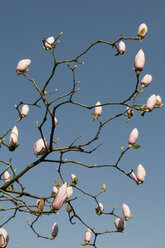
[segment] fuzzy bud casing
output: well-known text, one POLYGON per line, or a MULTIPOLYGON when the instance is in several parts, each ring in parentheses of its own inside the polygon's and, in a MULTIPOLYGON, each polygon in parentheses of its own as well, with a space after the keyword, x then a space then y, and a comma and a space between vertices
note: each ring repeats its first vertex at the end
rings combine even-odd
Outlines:
POLYGON ((142 38, 144 38, 146 35, 148 31, 147 25, 144 23, 143 23, 139 26, 137 35, 142 38))

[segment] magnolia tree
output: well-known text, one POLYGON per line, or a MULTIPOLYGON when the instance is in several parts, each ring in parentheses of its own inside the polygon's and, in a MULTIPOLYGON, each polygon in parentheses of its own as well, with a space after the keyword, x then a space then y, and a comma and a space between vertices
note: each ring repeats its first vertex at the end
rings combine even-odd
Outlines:
MULTIPOLYGON (((82 246, 90 246, 97 247, 97 237, 103 235, 116 232, 120 233, 124 231, 126 227, 126 223, 132 217, 130 207, 124 202, 122 206, 123 216, 117 215, 115 206, 110 212, 105 212, 103 204, 97 199, 101 194, 105 194, 106 190, 106 185, 103 181, 101 191, 93 194, 79 187, 78 176, 74 174, 70 174, 70 181, 66 182, 65 176, 61 169, 65 164, 78 165, 84 167, 88 170, 88 168, 95 168, 112 167, 116 170, 135 182, 138 185, 144 183, 146 175, 146 170, 140 163, 135 171, 131 167, 129 171, 122 170, 119 165, 121 160, 128 150, 140 148, 136 143, 139 136, 138 127, 135 127, 128 138, 128 144, 126 148, 122 147, 121 152, 116 162, 112 164, 94 165, 90 165, 74 159, 68 160, 64 159, 65 154, 72 153, 73 158, 75 153, 88 154, 95 153, 102 143, 95 145, 99 138, 103 128, 113 120, 123 116, 128 122, 134 115, 134 111, 139 111, 142 116, 154 109, 162 106, 161 97, 154 94, 149 97, 145 104, 137 104, 136 100, 143 91, 145 87, 148 87, 152 80, 152 76, 148 74, 141 78, 141 71, 143 71, 145 64, 145 55, 142 48, 135 56, 133 68, 136 78, 136 82, 131 94, 125 99, 119 102, 109 102, 101 103, 99 100, 91 106, 85 105, 73 99, 78 90, 77 86, 79 82, 76 80, 75 69, 83 64, 81 58, 90 50, 98 44, 105 44, 113 48, 116 56, 124 55, 126 48, 126 44, 127 40, 140 41, 146 36, 148 29, 145 23, 140 25, 136 36, 131 38, 121 36, 117 40, 113 42, 98 40, 94 42, 81 53, 73 58, 60 61, 56 56, 56 50, 60 40, 61 32, 55 39, 54 37, 44 38, 42 42, 45 50, 51 54, 54 62, 52 72, 41 89, 35 80, 30 75, 30 69, 31 59, 23 59, 19 61, 16 67, 16 72, 20 77, 24 77, 33 84, 38 94, 38 98, 34 102, 28 103, 21 101, 15 107, 18 112, 19 117, 18 121, 20 126, 22 119, 27 117, 30 105, 32 112, 34 107, 38 107, 42 104, 41 113, 42 120, 40 124, 37 121, 37 128, 40 134, 39 138, 34 144, 34 153, 36 157, 35 161, 24 168, 17 174, 10 160, 1 162, 4 166, 4 170, 1 166, 1 179, 3 182, 0 188, 0 197, 1 207, 0 211, 4 211, 8 213, 8 218, 0 225, 0 247, 7 247, 10 234, 5 226, 12 218, 16 218, 18 212, 28 213, 32 215, 34 219, 27 222, 33 233, 39 237, 52 240, 57 237, 60 223, 54 223, 50 230, 50 236, 43 235, 38 232, 37 223, 41 216, 46 215, 54 215, 63 211, 67 211, 69 223, 74 224, 76 219, 84 226, 84 234, 81 235, 84 240, 82 246), (58 124, 57 109, 68 104, 75 105, 79 108, 90 111, 93 110, 93 121, 97 122, 97 130, 92 138, 82 143, 80 137, 74 138, 71 143, 66 146, 60 146, 58 141, 54 138, 56 129, 58 124), (55 163, 60 180, 57 180, 49 195, 40 195, 27 191, 23 180, 26 173, 33 170, 33 167, 36 167, 41 163, 55 163), (91 225, 77 213, 80 212, 80 206, 77 212, 75 203, 79 199, 73 195, 73 191, 80 192, 95 201, 95 209, 96 215, 110 215, 115 217, 113 230, 106 229, 99 231, 91 225), (55 97, 56 89, 49 92, 47 88, 56 73, 56 69, 65 64, 72 73, 72 85, 69 91, 59 97, 55 97), (104 113, 103 109, 105 105, 118 105, 123 106, 123 112, 117 114, 102 121, 102 117, 104 113), (49 117, 51 119, 50 136, 46 138, 43 130, 49 117), (53 100, 49 100, 49 95, 53 96, 53 100), (5 207, 4 203, 8 203, 9 207, 5 207), (59 153, 59 159, 55 159, 59 153), (65 204, 65 208, 61 208, 65 204)), ((18 143, 19 130, 17 124, 0 137, 1 148, 7 148, 12 152, 19 148, 19 141, 18 143)))

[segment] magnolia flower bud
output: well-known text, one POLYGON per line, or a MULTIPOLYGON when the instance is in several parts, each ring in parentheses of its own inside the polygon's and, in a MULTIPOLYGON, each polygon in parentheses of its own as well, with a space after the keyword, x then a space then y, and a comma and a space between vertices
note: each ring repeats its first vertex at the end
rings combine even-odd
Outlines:
POLYGON ((3 248, 1 247, 5 248, 7 246, 9 239, 8 233, 4 228, 0 228, 0 247, 3 248))
POLYGON ((11 132, 9 139, 9 149, 10 151, 14 151, 18 145, 18 130, 16 126, 15 125, 11 132))
POLYGON ((41 214, 42 213, 44 209, 45 203, 43 199, 38 199, 36 204, 35 211, 37 213, 41 214))
POLYGON ((21 110, 21 115, 22 117, 26 117, 29 111, 29 107, 26 103, 25 106, 24 104, 21 110))
POLYGON ((72 174, 71 173, 71 178, 73 183, 76 184, 78 183, 78 179, 76 175, 72 174))
POLYGON ((156 97, 154 93, 153 95, 149 97, 145 105, 146 108, 150 111, 152 111, 154 108, 156 104, 156 97))
POLYGON ((58 227, 57 223, 54 223, 52 227, 52 237, 55 238, 57 236, 58 232, 58 227))
POLYGON ((138 184, 140 184, 144 182, 145 181, 146 173, 145 169, 144 168, 140 163, 137 168, 136 175, 138 182, 138 184))
POLYGON ((143 23, 139 26, 137 35, 142 38, 144 38, 146 36, 148 29, 146 24, 144 23, 143 23))
POLYGON ((44 48, 49 51, 50 50, 53 48, 55 40, 54 37, 50 37, 48 38, 47 38, 44 44, 44 48))
POLYGON ((123 202, 122 209, 124 217, 126 220, 130 218, 131 216, 131 212, 129 206, 124 203, 123 202))
POLYGON ((92 233, 92 231, 88 228, 85 233, 85 235, 84 239, 86 243, 89 243, 91 239, 92 233))
POLYGON ((52 195, 56 195, 58 192, 58 188, 54 186, 52 189, 52 195))
POLYGON ((126 221, 125 220, 121 218, 116 218, 118 219, 115 219, 114 223, 116 227, 116 229, 120 232, 122 232, 126 227, 126 221))
POLYGON ((129 137, 128 143, 132 145, 134 145, 136 143, 138 136, 138 132, 137 128, 134 128, 131 133, 129 137))
POLYGON ((122 41, 120 41, 119 44, 118 49, 120 53, 121 54, 125 53, 126 47, 125 43, 122 41))
POLYGON ((61 185, 61 182, 58 180, 54 181, 56 182, 56 186, 58 190, 59 189, 61 185))
POLYGON ((54 210, 59 210, 62 206, 64 202, 67 198, 67 183, 65 182, 59 189, 57 194, 53 201, 52 206, 54 210))
POLYGON ((144 87, 148 86, 152 81, 152 76, 150 74, 146 74, 142 79, 141 81, 141 85, 144 87))
POLYGON ((67 197, 68 199, 72 196, 73 192, 73 188, 70 186, 68 186, 67 189, 67 197))
POLYGON ((58 121, 56 117, 54 117, 54 125, 57 126, 58 125, 58 121))
POLYGON ((16 68, 16 72, 19 73, 17 74, 27 72, 29 69, 30 63, 31 65, 31 60, 29 59, 24 59, 20 61, 19 61, 16 68))
POLYGON ((160 96, 158 94, 156 97, 156 107, 160 107, 162 104, 162 100, 160 96))
POLYGON ((138 180, 134 173, 132 171, 131 175, 132 179, 136 182, 138 182, 138 180))
POLYGON ((97 106, 102 104, 98 101, 96 104, 96 107, 94 109, 94 113, 95 117, 94 115, 93 120, 97 119, 101 114, 102 112, 102 106, 97 106))
POLYGON ((145 61, 145 56, 143 50, 141 49, 136 55, 135 57, 134 64, 135 71, 142 71, 144 69, 145 61))
POLYGON ((97 208, 95 209, 97 214, 100 215, 104 212, 103 204, 101 203, 99 203, 97 208))
POLYGON ((102 187, 102 192, 105 192, 106 190, 106 184, 103 184, 102 187))
POLYGON ((5 171, 4 176, 4 183, 6 183, 10 181, 10 175, 8 171, 5 171))
POLYGON ((43 139, 39 139, 34 145, 34 149, 33 147, 34 151, 34 153, 36 156, 45 154, 47 150, 48 147, 49 149, 49 146, 47 142, 45 140, 45 144, 43 139), (46 144, 46 148, 45 146, 46 144))
POLYGON ((132 108, 128 107, 127 108, 127 113, 131 118, 134 114, 134 110, 132 108))
POLYGON ((73 210, 71 205, 68 203, 66 205, 66 209, 69 214, 72 210, 73 210))

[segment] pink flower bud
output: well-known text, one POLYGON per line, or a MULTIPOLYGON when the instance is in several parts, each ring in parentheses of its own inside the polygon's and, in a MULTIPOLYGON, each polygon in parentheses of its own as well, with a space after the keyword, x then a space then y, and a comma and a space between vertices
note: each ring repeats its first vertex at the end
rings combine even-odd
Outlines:
POLYGON ((40 200, 39 198, 36 203, 35 212, 38 212, 38 207, 40 200))
POLYGON ((125 43, 122 41, 120 41, 119 44, 118 49, 120 53, 121 54, 125 53, 126 47, 125 43))
POLYGON ((135 57, 134 64, 135 71, 142 71, 144 69, 145 61, 145 56, 143 50, 141 49, 136 55, 135 57))
POLYGON ((29 59, 24 59, 20 61, 19 61, 16 68, 16 72, 21 73, 22 72, 23 73, 29 70, 29 67, 31 63, 31 60, 29 59))
POLYGON ((102 106, 97 106, 101 104, 99 101, 96 103, 96 107, 94 109, 94 115, 93 120, 98 119, 99 115, 100 116, 102 112, 102 106))
POLYGON ((160 107, 162 104, 162 100, 160 96, 158 94, 156 97, 156 107, 160 107))
POLYGON ((18 145, 18 130, 16 126, 15 125, 11 132, 9 139, 9 149, 10 151, 14 151, 18 145))
POLYGON ((102 104, 98 101, 96 104, 96 108, 95 106, 94 111, 95 115, 96 115, 100 116, 102 112, 102 106, 97 106, 102 104))
POLYGON ((41 214, 42 213, 44 209, 45 203, 43 199, 38 199, 36 204, 35 211, 37 213, 41 214))
POLYGON ((92 233, 92 231, 88 228, 85 233, 85 235, 84 239, 86 243, 89 243, 91 239, 92 233))
POLYGON ((126 221, 125 220, 121 218, 116 218, 118 219, 115 219, 114 223, 116 227, 116 229, 120 232, 122 232, 126 227, 126 221))
POLYGON ((58 189, 55 185, 52 189, 52 195, 54 195, 55 193, 55 196, 58 192, 58 189))
POLYGON ((68 199, 72 196, 73 192, 73 188, 70 186, 68 186, 67 189, 67 197, 68 199))
POLYGON ((22 117, 26 117, 29 111, 29 107, 26 103, 25 106, 24 104, 21 110, 21 115, 22 117))
POLYGON ((124 203, 123 202, 122 208, 123 214, 125 219, 129 219, 131 216, 131 212, 129 206, 124 203))
POLYGON ((57 223, 54 223, 52 227, 52 237, 56 238, 55 237, 57 236, 58 232, 58 227, 57 223))
POLYGON ((34 145, 34 153, 36 156, 45 154, 47 150, 46 148, 47 146, 48 149, 49 147, 49 146, 47 142, 45 140, 45 144, 43 139, 39 139, 34 145), (46 147, 44 146, 46 145, 46 147))
POLYGON ((58 125, 58 121, 56 117, 54 117, 54 125, 57 126, 58 125))
POLYGON ((144 38, 146 36, 148 29, 146 24, 144 23, 143 23, 139 26, 137 35, 142 38, 144 38))
POLYGON ((150 111, 152 111, 154 108, 156 104, 156 97, 154 93, 153 95, 149 97, 145 105, 146 108, 150 111))
POLYGON ((8 233, 4 228, 0 228, 0 247, 6 247, 8 243, 9 239, 8 233))
POLYGON ((146 173, 145 169, 144 168, 140 163, 137 168, 136 175, 137 179, 139 184, 143 183, 145 181, 146 173))
POLYGON ((104 212, 103 204, 101 203, 99 203, 97 208, 95 209, 97 214, 100 215, 104 212))
POLYGON ((141 85, 144 87, 145 85, 145 87, 149 85, 152 81, 152 76, 150 74, 146 74, 142 79, 141 81, 141 85))
POLYGON ((134 128, 131 133, 129 137, 128 143, 132 145, 134 145, 136 143, 138 136, 138 132, 137 128, 134 128))
POLYGON ((67 198, 67 183, 65 182, 59 189, 57 194, 53 201, 52 206, 54 210, 59 210, 62 206, 64 202, 67 198))
POLYGON ((78 180, 77 176, 73 174, 71 174, 71 178, 73 183, 76 184, 77 184, 78 180))
POLYGON ((132 179, 136 182, 138 182, 138 180, 134 173, 132 171, 131 175, 132 179))
POLYGON ((50 50, 53 48, 55 40, 54 37, 50 37, 48 38, 47 38, 44 45, 45 49, 49 51, 50 50))
POLYGON ((4 176, 4 183, 6 183, 10 181, 10 175, 8 171, 5 171, 4 176))
POLYGON ((128 107, 127 108, 127 114, 132 117, 134 114, 134 110, 132 108, 128 107))

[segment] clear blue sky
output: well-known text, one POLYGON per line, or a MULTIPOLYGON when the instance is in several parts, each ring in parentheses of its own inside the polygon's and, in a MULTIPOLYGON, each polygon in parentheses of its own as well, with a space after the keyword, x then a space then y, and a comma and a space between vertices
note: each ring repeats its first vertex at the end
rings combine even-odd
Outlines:
MULTIPOLYGON (((102 103, 121 100, 130 94, 136 82, 136 78, 132 68, 136 54, 142 47, 146 57, 145 69, 142 73, 141 77, 147 74, 152 74, 154 80, 151 84, 138 99, 139 103, 145 103, 148 97, 153 94, 160 95, 165 103, 164 68, 164 58, 165 54, 164 43, 165 3, 161 1, 130 1, 106 1, 90 0, 86 1, 64 0, 59 1, 51 0, 43 1, 1 0, 0 16, 1 44, 0 48, 1 96, 0 100, 1 126, 1 134, 14 126, 17 115, 14 105, 19 103, 19 99, 30 102, 36 99, 37 95, 32 85, 23 77, 16 75, 15 69, 18 61, 24 58, 28 58, 32 61, 29 74, 41 87, 50 74, 53 61, 50 53, 43 50, 42 41, 43 37, 57 36, 60 32, 64 32, 57 50, 57 55, 59 59, 71 58, 81 52, 97 39, 101 39, 111 42, 115 41, 122 32, 124 36, 136 36, 138 27, 144 21, 148 27, 148 34, 142 43, 126 41, 126 52, 124 56, 114 57, 114 50, 110 47, 99 45, 94 48, 81 59, 86 63, 77 69, 76 80, 80 80, 80 90, 75 99, 92 106, 98 101, 102 103)), ((104 144, 98 151, 86 158, 74 153, 72 158, 93 164, 99 164, 114 163, 118 157, 121 146, 127 146, 129 134, 136 126, 140 132, 138 142, 142 149, 130 151, 119 164, 125 170, 135 169, 140 162, 146 168, 147 174, 146 182, 142 186, 137 186, 127 177, 111 168, 100 170, 89 170, 73 165, 67 166, 64 173, 65 179, 69 182, 71 172, 79 176, 79 184, 83 189, 93 193, 98 192, 104 182, 107 186, 107 192, 98 199, 103 203, 105 211, 111 211, 115 202, 117 206, 116 213, 122 215, 121 206, 123 202, 130 206, 133 217, 127 224, 127 228, 123 234, 112 234, 99 238, 97 243, 100 248, 114 247, 133 248, 144 247, 148 248, 163 247, 164 241, 164 208, 165 204, 164 191, 165 185, 164 152, 165 122, 164 107, 142 117, 137 112, 130 122, 126 123, 124 118, 118 119, 103 129, 100 139, 104 144)), ((64 205, 58 216, 42 217, 36 227, 41 234, 50 235, 52 223, 57 222, 59 226, 59 233, 57 238, 53 241, 38 239, 33 233, 27 224, 27 216, 33 221, 33 216, 20 214, 4 227, 9 231, 10 240, 8 247, 45 247, 49 248, 58 247, 68 247, 77 248, 83 243, 85 228, 78 223, 74 227, 69 223, 64 205)), ((41 120, 40 112, 35 108, 30 108, 29 116, 17 125, 20 134, 19 139, 20 146, 12 155, 4 146, 1 150, 1 160, 8 161, 11 156, 14 167, 19 171, 36 159, 33 153, 33 145, 40 136, 35 126, 36 120, 41 120)), ((82 140, 92 136, 97 127, 97 122, 92 122, 91 112, 85 110, 80 112, 79 108, 69 106, 57 111, 57 117, 60 123, 57 129, 57 135, 60 139, 60 145, 68 144, 79 135, 83 135, 82 140)), ((55 166, 47 164, 35 168, 23 178, 28 191, 38 194, 48 195, 54 184, 54 180, 59 178, 55 166)), ((114 218, 95 215, 95 203, 82 195, 75 205, 78 213, 92 226, 96 226, 100 231, 104 228, 115 229, 113 224, 114 218)), ((71 85, 72 75, 65 67, 61 67, 52 82, 52 88, 58 88, 59 94, 64 92, 71 85)), ((103 107, 102 121, 112 114, 120 112, 122 108, 110 107, 103 107)), ((45 130, 45 136, 49 136, 49 130, 45 130)), ((78 192, 74 192, 74 196, 78 196, 78 192)))

